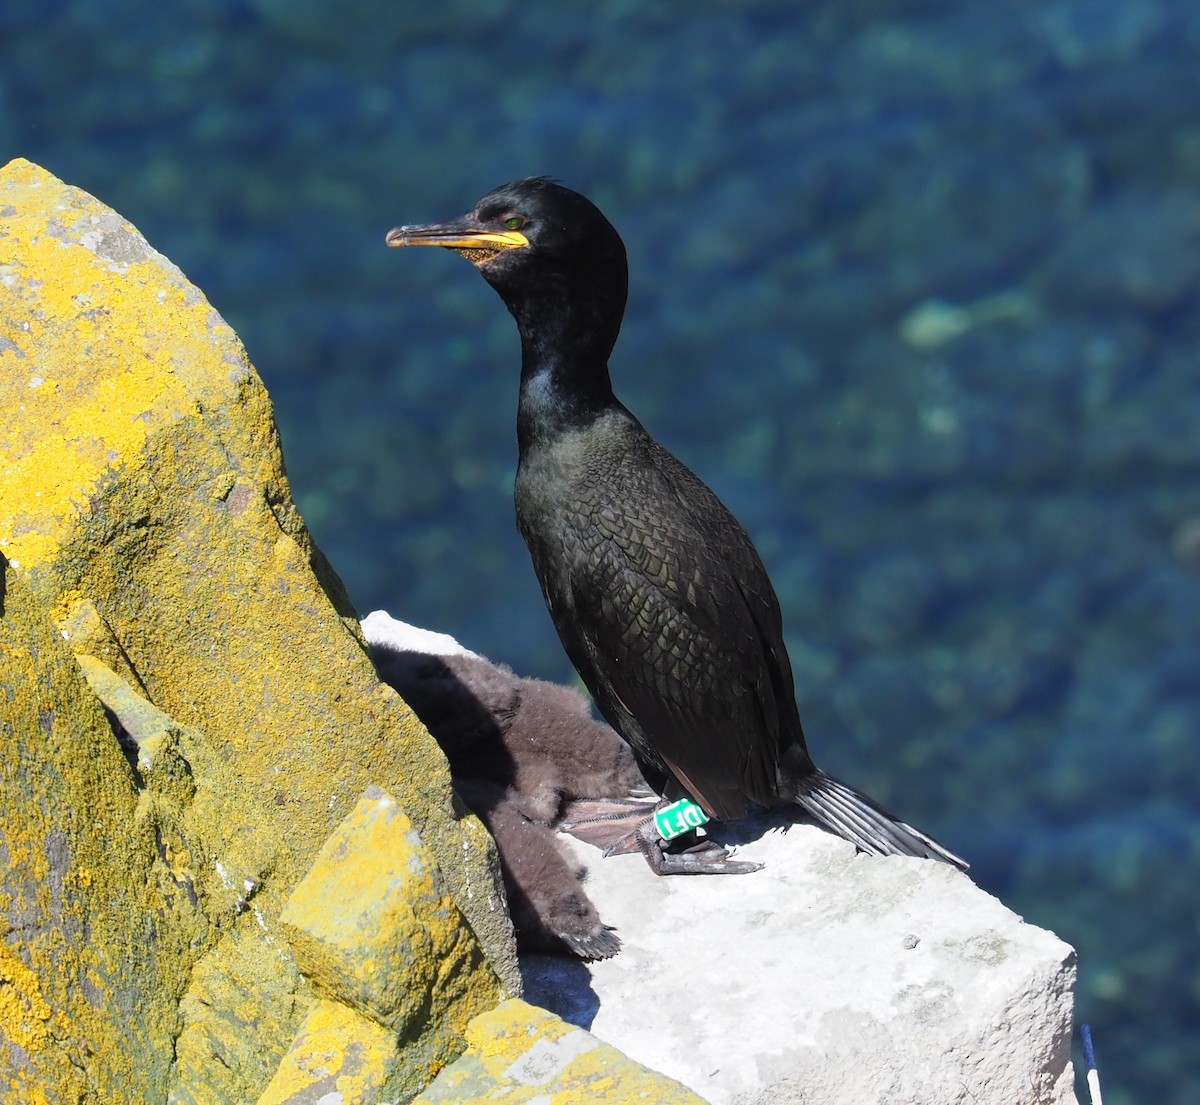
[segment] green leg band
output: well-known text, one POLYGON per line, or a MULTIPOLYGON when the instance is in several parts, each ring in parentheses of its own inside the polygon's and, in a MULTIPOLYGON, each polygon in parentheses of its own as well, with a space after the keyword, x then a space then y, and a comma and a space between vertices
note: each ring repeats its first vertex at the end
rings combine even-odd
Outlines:
POLYGON ((687 799, 681 799, 656 811, 654 817, 656 829, 664 841, 668 841, 706 823, 709 819, 700 806, 687 799))

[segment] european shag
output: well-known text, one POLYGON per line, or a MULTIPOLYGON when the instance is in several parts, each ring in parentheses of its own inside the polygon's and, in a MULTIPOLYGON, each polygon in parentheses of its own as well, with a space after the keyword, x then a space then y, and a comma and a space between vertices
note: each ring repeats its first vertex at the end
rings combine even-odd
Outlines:
POLYGON ((419 631, 376 611, 361 623, 381 679, 397 690, 440 744, 449 762, 455 788, 495 838, 518 947, 521 951, 570 951, 585 959, 609 958, 621 948, 619 937, 602 920, 584 888, 584 872, 553 831, 563 824, 622 807, 646 812, 649 792, 629 748, 611 728, 593 719, 585 697, 571 688, 521 676, 461 647, 449 637, 419 631))
MULTIPOLYGON (((385 236, 389 246, 443 246, 473 262, 515 318, 521 341, 522 363, 517 422, 519 457, 515 489, 517 522, 562 644, 604 716, 632 747, 647 779, 666 803, 688 797, 712 817, 732 821, 753 808, 795 804, 867 853, 933 857, 965 869, 966 862, 856 790, 818 769, 808 753, 795 699, 779 604, 760 557, 746 532, 708 486, 653 438, 614 394, 607 362, 620 330, 629 285, 624 242, 603 214, 585 197, 545 178, 529 178, 502 186, 484 196, 468 214, 447 223, 399 226, 385 236)), ((713 845, 673 850, 646 821, 636 830, 637 844, 658 873, 718 873, 754 870, 713 845)))

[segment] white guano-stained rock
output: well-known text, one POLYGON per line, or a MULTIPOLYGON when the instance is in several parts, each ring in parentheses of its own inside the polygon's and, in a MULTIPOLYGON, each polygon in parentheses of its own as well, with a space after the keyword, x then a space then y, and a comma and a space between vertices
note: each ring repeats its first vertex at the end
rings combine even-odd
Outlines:
POLYGON ((592 847, 572 842, 591 873, 585 885, 606 923, 616 926, 624 947, 614 959, 589 965, 546 957, 524 960, 526 998, 584 1027, 641 1063, 676 1078, 715 1105, 1018 1105, 1075 1105, 1070 1049, 1075 961, 1073 949, 1053 934, 1029 925, 949 866, 927 860, 868 857, 816 827, 805 824, 745 844, 737 855, 766 863, 764 871, 742 876, 657 878, 637 855, 604 859, 592 847))

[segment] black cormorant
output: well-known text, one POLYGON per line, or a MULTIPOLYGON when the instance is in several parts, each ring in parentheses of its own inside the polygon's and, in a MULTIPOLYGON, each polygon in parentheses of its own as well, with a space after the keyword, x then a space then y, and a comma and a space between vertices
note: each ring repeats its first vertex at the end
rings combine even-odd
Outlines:
MULTIPOLYGON (((966 868, 964 861, 869 798, 817 768, 809 756, 798 713, 778 600, 749 536, 709 487, 653 439, 613 392, 607 363, 621 325, 629 285, 625 248, 616 230, 587 198, 545 178, 525 178, 486 194, 466 216, 444 223, 395 227, 386 236, 389 246, 443 246, 473 262, 513 314, 521 337, 522 365, 517 421, 519 456, 515 490, 517 522, 564 648, 605 717, 632 747, 647 779, 667 802, 689 797, 709 815, 729 822, 753 808, 795 804, 866 852, 933 857, 966 868)), ((646 820, 637 831, 637 844, 658 873, 738 872, 752 869, 711 844, 675 851, 646 820)))

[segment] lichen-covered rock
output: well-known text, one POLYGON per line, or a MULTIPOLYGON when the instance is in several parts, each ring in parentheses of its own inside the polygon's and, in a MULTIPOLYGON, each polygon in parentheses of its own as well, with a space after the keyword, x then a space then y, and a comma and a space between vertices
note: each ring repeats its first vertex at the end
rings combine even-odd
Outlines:
POLYGON ((678 1082, 634 1063, 609 1045, 549 1013, 514 999, 474 1019, 467 1028, 468 1050, 413 1101, 411 1105, 452 1105, 485 1101, 498 1105, 530 1105, 541 1102, 574 1105, 603 1101, 607 1105, 704 1105, 704 1101, 678 1082))
POLYGON ((388 794, 372 786, 325 843, 311 869, 289 898, 280 920, 301 969, 320 996, 341 1002, 391 1030, 394 1036, 410 1045, 393 1067, 392 1082, 404 1081, 408 1097, 422 1088, 430 1076, 458 1054, 464 1029, 488 994, 479 995, 481 955, 414 825, 388 794))
MULTIPOLYGON (((290 498, 269 399, 235 335, 193 286, 116 213, 29 163, 15 160, 0 173, 0 545, 15 581, 4 608, 5 631, 17 641, 2 657, 3 776, 0 780, 0 1007, 7 1041, 0 1049, 0 1082, 38 1087, 47 1102, 106 1100, 105 1084, 123 1101, 224 1102, 254 1098, 264 1089, 316 999, 278 929, 279 910, 326 840, 368 785, 385 785, 411 817, 462 914, 511 988, 517 978, 490 839, 454 798, 442 753, 397 695, 378 683, 342 585, 314 545, 290 498), (130 744, 124 757, 95 695, 100 694, 130 744), (90 693, 61 637, 75 653, 89 655, 90 693)), ((473 981, 457 980, 484 1009, 501 990, 481 956, 464 967, 473 981)))
POLYGON ((157 867, 153 820, 139 815, 138 787, 103 711, 58 632, 19 574, 0 557, 0 904, 0 1101, 43 1105, 95 1101, 161 1101, 169 1081, 178 999, 186 982, 188 961, 211 945, 206 923, 157 867))
POLYGON ((340 1001, 320 1000, 313 1007, 271 1081, 256 1105, 310 1105, 333 1100, 341 1105, 376 1101, 385 1079, 399 1062, 400 1050, 396 1033, 340 1001))

